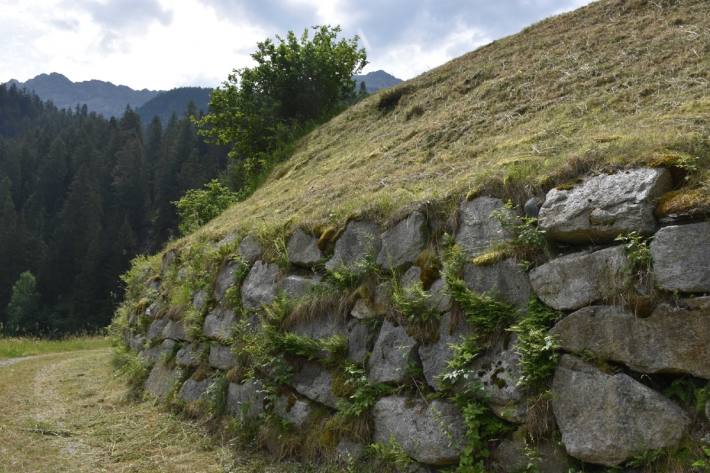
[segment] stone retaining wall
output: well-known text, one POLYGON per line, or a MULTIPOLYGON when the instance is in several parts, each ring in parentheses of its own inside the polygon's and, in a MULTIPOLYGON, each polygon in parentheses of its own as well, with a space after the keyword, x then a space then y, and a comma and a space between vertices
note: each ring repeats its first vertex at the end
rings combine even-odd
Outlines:
MULTIPOLYGON (((534 463, 543 472, 567 472, 572 464, 619 466, 649 451, 710 441, 708 419, 668 394, 672 385, 704 387, 710 377, 710 221, 691 221, 661 226, 654 216, 655 201, 673 185, 668 170, 647 168, 591 177, 569 189, 550 191, 540 209, 536 226, 494 197, 478 197, 460 204, 455 227, 432 226, 424 208, 386 228, 370 222, 352 220, 334 240, 299 229, 285 240, 285 254, 265 258, 261 243, 253 235, 163 254, 162 267, 141 269, 117 320, 127 346, 150 368, 144 390, 157 397, 206 410, 215 399, 223 399, 223 412, 243 426, 256 425, 263 445, 276 453, 303 454, 307 450, 321 457, 361 459, 373 443, 403 451, 422 472, 456 464, 470 441, 471 421, 462 414, 470 405, 481 406, 502 430, 469 456, 489 471, 521 472, 534 463), (554 316, 544 327, 541 359, 554 363, 547 379, 534 385, 525 381, 539 361, 530 352, 528 314, 530 301, 541 301, 554 316), (548 244, 531 247, 520 230, 543 232, 548 244), (268 435, 275 424, 301 439, 291 446, 288 435, 268 435), (317 448, 302 443, 315 431, 322 432, 317 448), (498 314, 492 328, 480 319, 488 312, 498 314), (476 343, 471 357, 462 364, 460 355, 476 343), (452 281, 462 281, 463 288, 451 289, 452 281), (449 260, 458 253, 458 266, 449 260)), ((527 215, 538 215, 533 199, 525 208, 527 215)))

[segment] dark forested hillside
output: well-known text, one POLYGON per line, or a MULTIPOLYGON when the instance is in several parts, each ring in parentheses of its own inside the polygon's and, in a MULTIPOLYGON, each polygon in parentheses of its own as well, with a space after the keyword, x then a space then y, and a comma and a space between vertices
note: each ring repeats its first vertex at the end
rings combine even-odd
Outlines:
POLYGON ((107 119, 88 111, 86 106, 72 110, 61 110, 16 87, 0 85, 0 245, 0 320, 6 332, 59 333, 102 327, 109 322, 116 300, 120 295, 119 275, 127 269, 130 259, 138 253, 157 249, 176 232, 178 221, 173 202, 181 197, 187 189, 198 187, 217 175, 226 163, 226 151, 201 141, 189 119, 173 117, 164 125, 157 117, 144 127, 137 113, 128 109, 120 119, 107 119), (41 309, 25 313, 16 307, 10 321, 6 311, 14 282, 27 270, 35 276, 41 309))
POLYGON ((180 115, 184 113, 190 103, 193 103, 197 110, 201 112, 207 112, 208 106, 210 100, 211 88, 191 87, 181 87, 160 93, 136 109, 144 123, 148 123, 156 116, 160 118, 163 123, 167 122, 173 113, 180 115))

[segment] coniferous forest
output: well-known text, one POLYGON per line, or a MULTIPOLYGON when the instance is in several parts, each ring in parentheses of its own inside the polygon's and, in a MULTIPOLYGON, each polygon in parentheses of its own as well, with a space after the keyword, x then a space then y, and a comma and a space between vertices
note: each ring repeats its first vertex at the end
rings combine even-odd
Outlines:
POLYGON ((170 238, 177 235, 178 217, 174 203, 189 189, 202 186, 225 168, 227 160, 225 148, 206 143, 198 136, 191 117, 196 111, 190 107, 182 117, 172 116, 166 124, 156 118, 143 124, 135 111, 128 108, 120 119, 106 119, 83 108, 63 111, 23 90, 0 85, 0 253, 0 320, 5 334, 58 335, 64 333, 95 330, 108 324, 122 289, 119 277, 136 254, 156 251, 170 238))

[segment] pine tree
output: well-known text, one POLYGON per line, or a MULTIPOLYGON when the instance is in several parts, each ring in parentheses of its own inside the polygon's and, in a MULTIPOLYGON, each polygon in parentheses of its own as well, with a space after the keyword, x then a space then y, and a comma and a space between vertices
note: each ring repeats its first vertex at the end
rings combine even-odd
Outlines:
POLYGON ((45 329, 43 325, 40 296, 37 290, 36 280, 33 274, 28 271, 22 272, 12 288, 12 294, 7 307, 7 322, 4 327, 4 333, 7 335, 15 335, 27 333, 36 334, 42 333, 45 329))

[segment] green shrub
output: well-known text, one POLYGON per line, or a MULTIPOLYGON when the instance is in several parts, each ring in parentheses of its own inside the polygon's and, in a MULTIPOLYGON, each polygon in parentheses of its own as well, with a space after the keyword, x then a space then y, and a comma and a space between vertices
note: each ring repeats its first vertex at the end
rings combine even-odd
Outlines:
POLYGON ((231 191, 214 178, 201 189, 190 189, 178 201, 174 202, 180 219, 179 229, 183 235, 189 234, 214 218, 219 215, 231 205, 237 201, 238 195, 231 191))

